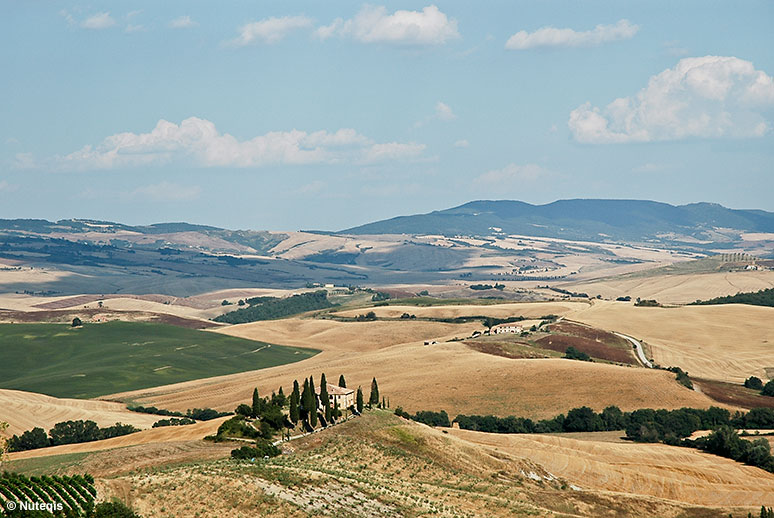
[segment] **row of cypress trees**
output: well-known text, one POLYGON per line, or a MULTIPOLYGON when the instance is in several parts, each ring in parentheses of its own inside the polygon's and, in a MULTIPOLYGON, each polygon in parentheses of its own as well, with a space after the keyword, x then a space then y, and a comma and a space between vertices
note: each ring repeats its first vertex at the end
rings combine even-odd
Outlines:
MULTIPOLYGON (((295 424, 301 421, 307 421, 313 429, 318 424, 317 405, 314 377, 310 376, 303 381, 302 387, 297 380, 293 381, 293 389, 289 398, 289 419, 295 424)), ((324 418, 327 424, 341 416, 342 410, 338 406, 338 402, 331 404, 331 399, 327 389, 328 384, 324 372, 320 379, 320 399, 324 418)), ((373 377, 368 403, 369 407, 376 406, 386 406, 385 400, 380 402, 380 398, 377 380, 373 377)), ((364 405, 364 397, 362 387, 357 387, 355 407, 358 412, 362 412, 364 405)), ((346 388, 346 380, 341 374, 338 381, 338 387, 346 388)))

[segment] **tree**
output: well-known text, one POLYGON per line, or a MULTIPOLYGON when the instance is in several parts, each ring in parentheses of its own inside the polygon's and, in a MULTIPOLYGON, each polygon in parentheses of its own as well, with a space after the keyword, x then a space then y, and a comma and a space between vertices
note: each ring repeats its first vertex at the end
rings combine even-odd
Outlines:
POLYGON ((375 376, 372 381, 370 394, 369 399, 369 408, 375 405, 378 405, 380 401, 379 391, 377 381, 375 376))
POLYGON ((235 410, 235 414, 245 417, 257 417, 253 412, 253 408, 246 404, 242 403, 237 406, 235 410))
POLYGON ((342 388, 346 388, 346 382, 343 374, 341 374, 338 381, 338 386, 342 388))
POLYGON ((82 322, 80 318, 79 317, 75 317, 72 321, 71 327, 78 327, 82 326, 82 322))
POLYGON ((761 379, 755 376, 750 376, 752 377, 747 378, 744 383, 744 387, 756 390, 762 390, 764 386, 761 379))
POLYGON ((289 416, 292 423, 297 423, 300 417, 299 412, 300 395, 299 390, 299 385, 297 381, 298 380, 294 380, 292 393, 290 399, 290 407, 289 416))
POLYGON ((359 386, 357 390, 356 397, 356 408, 358 412, 362 412, 363 410, 364 405, 362 388, 359 386))
POLYGON ((309 415, 311 405, 310 401, 309 384, 309 380, 305 378, 303 389, 301 393, 300 406, 300 417, 303 421, 307 419, 309 415))
POLYGON ((309 404, 308 409, 311 427, 316 428, 318 420, 317 417, 317 398, 315 390, 313 376, 310 376, 309 381, 309 404))
POLYGON ((767 396, 774 396, 774 380, 770 380, 772 381, 767 382, 763 388, 761 392, 762 395, 767 396))
POLYGON ((257 417, 261 414, 262 408, 262 402, 258 392, 257 388, 254 388, 254 391, 252 395, 252 417, 257 417))
POLYGON ((331 409, 330 398, 327 389, 327 380, 323 372, 321 379, 320 401, 324 411, 324 415, 326 422, 331 422, 331 409))

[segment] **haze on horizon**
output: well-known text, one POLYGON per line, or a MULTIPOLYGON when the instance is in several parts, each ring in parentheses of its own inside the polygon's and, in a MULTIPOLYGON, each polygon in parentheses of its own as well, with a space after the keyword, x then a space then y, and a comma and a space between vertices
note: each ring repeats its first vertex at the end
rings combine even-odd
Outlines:
POLYGON ((452 207, 476 199, 515 199, 540 204, 567 198, 649 199, 675 204, 707 201, 730 207, 774 210, 774 33, 774 3, 763 1, 709 5, 699 1, 617 3, 495 2, 482 6, 464 2, 370 4, 344 1, 325 7, 309 1, 269 5, 139 1, 128 4, 67 2, 54 4, 5 2, 0 15, 0 94, 5 101, 0 121, 0 218, 91 218, 134 224, 181 221, 233 228, 290 230, 304 228, 336 230, 386 218, 452 207))

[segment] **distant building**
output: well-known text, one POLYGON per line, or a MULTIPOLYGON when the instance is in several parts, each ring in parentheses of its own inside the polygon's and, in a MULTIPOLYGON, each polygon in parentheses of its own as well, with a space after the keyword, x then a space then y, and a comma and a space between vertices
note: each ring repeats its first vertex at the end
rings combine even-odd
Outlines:
MULTIPOLYGON (((334 407, 337 401, 340 409, 345 409, 355 405, 355 391, 351 389, 339 387, 339 386, 327 383, 327 389, 330 400, 331 407, 334 407)), ((321 387, 315 387, 315 392, 318 398, 320 397, 321 387)))
POLYGON ((522 326, 510 324, 502 324, 492 328, 492 333, 497 334, 503 334, 507 333, 518 334, 522 334, 523 330, 522 326))
POLYGON ((430 345, 434 345, 438 343, 437 341, 433 340, 425 340, 424 343, 425 346, 430 345))

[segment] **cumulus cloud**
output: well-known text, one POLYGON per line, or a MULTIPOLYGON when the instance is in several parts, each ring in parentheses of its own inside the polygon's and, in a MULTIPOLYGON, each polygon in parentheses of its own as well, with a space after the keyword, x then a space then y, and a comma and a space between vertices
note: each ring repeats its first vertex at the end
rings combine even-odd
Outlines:
POLYGON ((140 24, 128 24, 124 31, 128 34, 130 34, 140 32, 144 32, 148 30, 142 25, 140 24))
POLYGON ((516 183, 529 183, 538 181, 554 175, 551 171, 535 164, 519 165, 512 163, 503 168, 489 171, 474 179, 474 184, 481 186, 491 187, 516 183))
POLYGON ((543 27, 531 33, 524 31, 520 31, 511 36, 506 43, 505 48, 511 50, 524 50, 542 47, 586 47, 597 46, 608 42, 632 38, 639 30, 639 26, 631 24, 627 19, 622 19, 614 25, 598 25, 591 31, 578 31, 566 28, 543 27))
POLYGON ((291 31, 312 26, 313 20, 305 16, 287 16, 283 17, 271 17, 259 21, 246 24, 239 29, 239 36, 229 42, 230 45, 240 47, 248 45, 258 41, 270 44, 275 43, 281 40, 291 31))
POLYGON ((260 167, 270 165, 287 165, 353 163, 364 164, 383 161, 417 158, 426 148, 423 144, 394 142, 378 143, 352 129, 341 129, 335 132, 319 131, 309 133, 297 130, 272 132, 242 141, 227 133, 220 133, 212 122, 192 116, 178 124, 161 119, 150 133, 121 133, 110 136, 97 146, 88 146, 67 155, 55 157, 45 164, 36 163, 30 156, 24 163, 29 167, 49 167, 59 170, 84 170, 107 169, 176 163, 184 163, 201 167, 260 167))
POLYGON ((93 29, 103 29, 111 27, 116 24, 115 20, 112 18, 109 12, 101 12, 93 15, 87 18, 79 24, 82 28, 93 29))
POLYGON ((760 137, 769 131, 770 125, 763 115, 763 111, 774 106, 774 79, 762 71, 756 70, 751 62, 734 57, 707 56, 681 59, 674 68, 668 69, 650 78, 648 84, 634 96, 616 99, 604 108, 595 107, 588 102, 571 111, 568 125, 576 141, 591 143, 642 142, 676 140, 692 137, 705 138, 737 138, 760 137))
POLYGON ((439 120, 444 121, 450 121, 456 119, 457 117, 453 112, 451 108, 446 104, 439 101, 436 105, 436 116, 439 120))
POLYGON ((190 28, 194 27, 199 24, 193 20, 189 15, 185 15, 174 19, 169 22, 168 25, 171 28, 190 28))
POLYGON ((166 202, 183 201, 188 201, 198 199, 202 191, 199 186, 191 185, 182 185, 164 181, 159 183, 140 187, 131 192, 129 197, 133 199, 141 199, 153 201, 162 201, 166 202))
POLYGON ((349 37, 364 43, 379 43, 426 46, 444 44, 451 40, 459 37, 456 20, 450 19, 433 4, 418 11, 399 10, 389 15, 385 6, 365 6, 351 19, 345 20, 337 17, 330 25, 319 27, 315 33, 323 40, 336 35, 342 37, 349 37))
POLYGON ((461 148, 465 148, 469 147, 469 141, 465 139, 459 139, 461 140, 457 140, 454 144, 454 147, 461 148))

